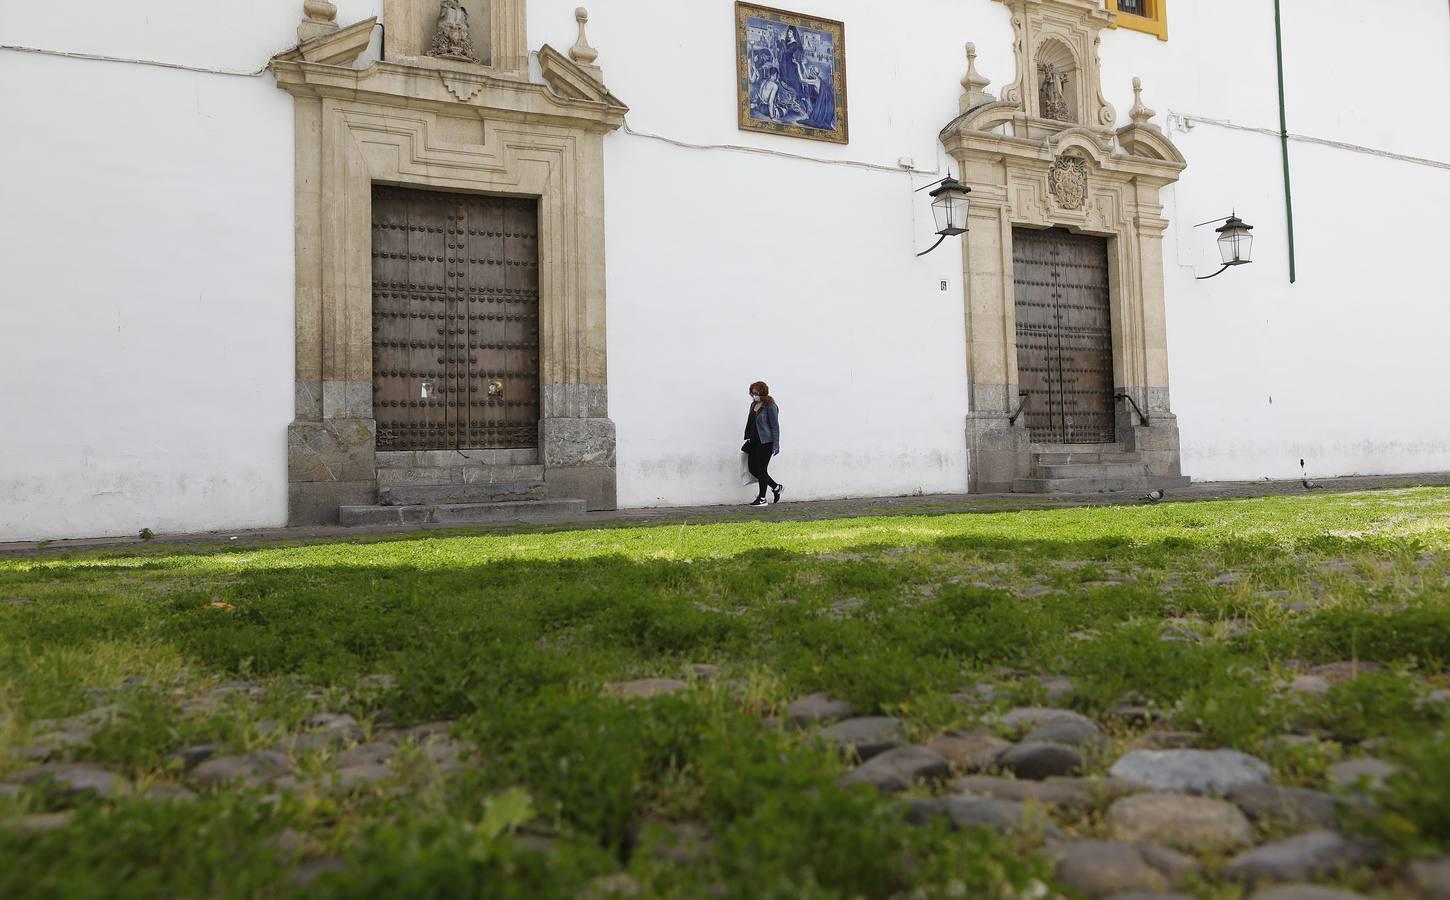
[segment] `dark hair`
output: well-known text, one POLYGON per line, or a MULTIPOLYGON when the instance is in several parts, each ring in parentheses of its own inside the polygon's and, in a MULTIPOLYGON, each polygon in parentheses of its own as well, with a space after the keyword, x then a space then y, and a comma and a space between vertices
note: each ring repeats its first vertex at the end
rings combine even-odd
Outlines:
POLYGON ((761 396, 765 405, 775 405, 776 401, 769 393, 769 387, 764 381, 758 381, 751 384, 749 389, 751 393, 757 394, 761 396))

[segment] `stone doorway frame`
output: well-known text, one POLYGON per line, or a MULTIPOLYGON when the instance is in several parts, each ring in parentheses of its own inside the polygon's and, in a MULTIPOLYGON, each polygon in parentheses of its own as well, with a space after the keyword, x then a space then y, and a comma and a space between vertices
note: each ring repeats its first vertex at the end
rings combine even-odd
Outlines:
MULTIPOLYGON (((353 68, 377 25, 375 18, 342 29, 327 21, 327 3, 307 0, 301 45, 271 60, 277 86, 295 97, 296 221, 296 407, 288 433, 289 524, 336 524, 338 507, 376 502, 377 466, 372 398, 371 201, 373 183, 537 199, 539 205, 541 410, 539 452, 548 496, 582 498, 593 509, 615 508, 615 424, 608 418, 605 313, 603 137, 622 125, 627 108, 604 87, 599 67, 572 60, 546 45, 536 54, 545 83, 530 82, 522 44, 524 0, 493 0, 493 17, 512 26, 491 28, 493 66, 427 57, 421 46, 404 46, 391 28, 387 33, 388 60, 353 68)), ((391 22, 413 22, 438 8, 428 0, 386 0, 385 14, 391 22)))
POLYGON ((1017 75, 999 100, 984 89, 991 83, 975 69, 975 48, 970 43, 960 114, 941 131, 940 140, 960 169, 960 180, 972 189, 969 230, 962 235, 969 399, 966 431, 970 492, 1006 492, 1028 475, 1034 449, 1020 411, 1015 322, 1012 228, 1058 228, 1107 238, 1115 393, 1132 399, 1116 401, 1116 431, 1121 448, 1139 453, 1150 476, 1180 476, 1179 436, 1170 403, 1161 242, 1167 225, 1159 193, 1187 167, 1184 157, 1150 120, 1156 114, 1141 103, 1141 84, 1134 78, 1135 101, 1129 125, 1113 130, 1116 113, 1102 95, 1098 51, 1101 30, 1113 20, 1097 0, 1004 0, 1012 18, 1017 75), (1048 88, 1045 64, 1067 79, 1048 88), (1059 114, 1065 107, 1069 120, 1047 118, 1042 111, 1050 103, 1059 114))

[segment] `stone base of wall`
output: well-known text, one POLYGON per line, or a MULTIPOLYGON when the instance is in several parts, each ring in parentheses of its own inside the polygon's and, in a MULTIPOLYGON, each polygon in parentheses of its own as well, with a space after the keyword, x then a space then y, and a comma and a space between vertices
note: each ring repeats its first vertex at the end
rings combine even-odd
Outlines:
POLYGON ((551 499, 584 499, 588 511, 617 509, 616 471, 614 467, 580 466, 546 468, 545 475, 546 496, 551 499))
POLYGON ((1028 476, 1031 454, 1030 436, 1020 419, 1018 425, 1010 425, 1003 413, 982 413, 967 415, 966 433, 969 456, 969 493, 995 493, 1012 491, 1015 480, 1028 476))
POLYGON ((339 525, 339 506, 370 505, 377 502, 377 485, 375 481, 363 481, 335 482, 296 482, 289 484, 288 511, 288 526, 321 525, 339 525))

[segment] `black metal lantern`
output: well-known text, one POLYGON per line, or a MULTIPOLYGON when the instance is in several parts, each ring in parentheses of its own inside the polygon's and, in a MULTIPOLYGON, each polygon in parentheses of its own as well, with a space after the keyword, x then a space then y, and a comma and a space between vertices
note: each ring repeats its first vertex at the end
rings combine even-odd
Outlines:
POLYGON ((958 235, 966 232, 970 188, 963 185, 954 178, 948 175, 935 190, 931 191, 933 213, 935 218, 938 234, 944 237, 958 235))
POLYGON ((1207 276, 1198 276, 1198 280, 1204 280, 1215 277, 1232 267, 1250 263, 1253 243, 1252 226, 1244 222, 1234 212, 1228 217, 1200 223, 1194 227, 1199 227, 1220 222, 1225 223, 1216 230, 1223 265, 1219 270, 1207 276))
POLYGON ((935 249, 948 237, 962 234, 968 231, 969 194, 971 190, 950 175, 938 182, 918 188, 917 191, 924 190, 928 187, 937 186, 929 195, 932 199, 931 205, 939 239, 929 249, 916 255, 923 256, 935 249))
POLYGON ((1244 222, 1235 215, 1231 215, 1220 228, 1216 229, 1223 265, 1234 266, 1251 262, 1253 237, 1250 233, 1253 227, 1244 222))

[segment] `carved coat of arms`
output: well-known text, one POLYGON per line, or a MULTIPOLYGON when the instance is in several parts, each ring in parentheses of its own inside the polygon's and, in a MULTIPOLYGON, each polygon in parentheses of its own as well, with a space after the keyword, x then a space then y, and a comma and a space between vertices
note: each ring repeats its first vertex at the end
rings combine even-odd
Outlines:
POLYGON ((480 62, 474 48, 469 31, 469 15, 458 0, 442 0, 433 41, 427 53, 428 56, 472 62, 480 62))
POLYGON ((1086 160, 1071 156, 1062 156, 1055 161, 1048 174, 1048 189, 1063 209, 1076 210, 1083 208, 1087 197, 1087 182, 1088 178, 1086 160))

